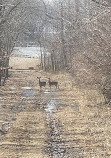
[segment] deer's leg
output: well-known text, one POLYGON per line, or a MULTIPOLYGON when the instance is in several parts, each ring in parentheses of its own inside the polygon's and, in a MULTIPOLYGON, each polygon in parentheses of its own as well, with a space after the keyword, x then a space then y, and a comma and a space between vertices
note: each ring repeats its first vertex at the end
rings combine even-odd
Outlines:
POLYGON ((57 84, 57 88, 59 89, 59 84, 57 84))

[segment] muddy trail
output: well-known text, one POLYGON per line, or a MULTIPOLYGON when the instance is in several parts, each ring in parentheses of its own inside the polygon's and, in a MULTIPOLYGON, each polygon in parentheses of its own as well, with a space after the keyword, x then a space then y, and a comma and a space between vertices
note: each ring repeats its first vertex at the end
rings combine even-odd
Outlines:
POLYGON ((111 120, 111 110, 110 106, 106 106, 101 103, 103 98, 98 92, 89 90, 85 91, 80 89, 76 87, 72 88, 70 84, 70 76, 66 75, 53 76, 53 78, 60 81, 60 89, 57 89, 53 86, 51 90, 48 86, 40 90, 38 82, 37 77, 42 75, 45 78, 50 76, 50 74, 46 74, 43 72, 38 72, 31 70, 27 71, 10 71, 10 77, 7 81, 5 86, 0 88, 0 158, 93 158, 111 158, 111 131, 111 126, 110 128, 111 120))
POLYGON ((53 97, 55 96, 54 93, 56 93, 57 92, 53 92, 53 94, 51 94, 52 92, 50 91, 50 99, 48 103, 47 103, 45 107, 46 117, 47 125, 49 130, 48 133, 47 145, 49 145, 46 148, 46 153, 50 154, 48 155, 54 158, 62 158, 64 156, 65 152, 65 146, 64 141, 63 141, 61 136, 62 134, 62 127, 60 123, 55 114, 57 110, 58 100, 55 100, 57 99, 53 97))

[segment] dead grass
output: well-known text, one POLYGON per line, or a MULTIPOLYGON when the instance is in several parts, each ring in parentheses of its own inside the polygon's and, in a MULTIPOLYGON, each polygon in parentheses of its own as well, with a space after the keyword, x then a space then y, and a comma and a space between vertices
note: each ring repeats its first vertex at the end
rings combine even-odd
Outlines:
POLYGON ((74 154, 77 150, 78 155, 75 156, 77 157, 90 158, 107 158, 111 157, 111 127, 110 125, 111 121, 111 108, 104 105, 103 106, 104 99, 102 95, 98 90, 88 89, 83 89, 76 87, 72 88, 70 84, 69 83, 71 83, 71 77, 67 75, 66 76, 62 76, 62 80, 66 82, 61 82, 61 86, 64 90, 57 93, 57 98, 61 99, 60 100, 60 104, 62 104, 62 108, 58 108, 57 114, 56 114, 59 121, 61 122, 63 130, 62 139, 64 140, 66 148, 66 155, 65 157, 69 158, 69 157, 73 158, 74 154), (66 88, 64 85, 65 83, 68 83, 68 85, 66 84, 66 88), (70 148, 70 153, 69 151, 70 148))
MULTIPOLYGON (((7 80, 6 86, 1 88, 1 91, 3 91, 2 104, 6 108, 2 108, 0 120, 1 123, 11 116, 11 112, 10 108, 17 104, 19 101, 23 104, 27 104, 26 108, 16 115, 16 119, 13 123, 9 131, 5 136, 1 142, 0 158, 12 157, 10 158, 49 158, 43 151, 46 144, 47 137, 46 133, 48 129, 46 125, 45 114, 43 110, 36 107, 37 103, 42 102, 44 98, 42 92, 40 96, 37 96, 38 101, 30 100, 25 102, 23 96, 21 96, 23 89, 20 87, 31 87, 38 92, 39 90, 39 86, 37 76, 43 77, 48 82, 47 78, 50 77, 51 79, 59 82, 59 91, 58 89, 55 97, 58 102, 58 109, 55 114, 56 118, 60 122, 62 130, 61 136, 64 141, 64 146, 66 147, 65 158, 71 158, 75 157, 82 158, 110 158, 111 156, 111 120, 111 108, 103 105, 104 99, 102 95, 99 91, 91 89, 83 89, 75 86, 73 78, 67 74, 63 74, 61 73, 54 75, 40 71, 39 72, 33 71, 27 72, 12 72, 10 80, 7 80), (10 86, 15 87, 15 90, 11 90, 10 86)), ((45 89, 49 89, 48 85, 45 89)))
POLYGON ((43 158, 43 148, 45 140, 45 123, 43 117, 44 113, 39 110, 30 112, 25 110, 25 111, 20 113, 17 117, 17 119, 10 130, 6 136, 3 140, 1 149, 2 153, 0 151, 0 156, 1 158, 8 157, 26 157, 24 158, 38 157, 43 158), (17 150, 18 147, 18 152, 17 150))
MULTIPOLYGON (((0 114, 0 129, 2 125, 2 124, 6 122, 6 121, 10 123, 10 128, 7 134, 6 134, 1 138, 3 138, 0 144, 0 158, 47 158, 47 157, 44 153, 44 149, 46 138, 47 140, 46 133, 46 124, 44 111, 39 109, 37 104, 36 103, 37 98, 38 100, 40 99, 35 97, 34 99, 26 100, 26 99, 22 94, 24 93, 24 89, 21 88, 26 87, 31 87, 39 93, 39 89, 38 80, 34 77, 35 72, 33 71, 26 71, 22 72, 18 71, 20 72, 10 72, 10 76, 9 80, 7 80, 5 87, 1 87, 2 95, 0 114), (25 108, 21 108, 22 106, 24 107, 25 105, 25 108)), ((36 73, 37 77, 40 74, 36 73)))
POLYGON ((39 64, 40 64, 40 59, 38 58, 31 58, 21 57, 17 57, 11 56, 10 59, 9 66, 13 68, 14 69, 29 69, 29 67, 34 67, 32 68, 37 69, 39 64))

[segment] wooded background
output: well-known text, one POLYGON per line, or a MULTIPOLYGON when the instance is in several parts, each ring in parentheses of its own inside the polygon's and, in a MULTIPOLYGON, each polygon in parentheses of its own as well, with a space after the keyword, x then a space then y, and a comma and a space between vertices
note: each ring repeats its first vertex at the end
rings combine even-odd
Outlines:
POLYGON ((77 85, 85 87, 91 87, 96 88, 101 90, 108 103, 111 99, 111 0, 58 0, 47 2, 49 1, 37 0, 0 0, 0 85, 2 77, 6 78, 8 77, 8 73, 9 57, 15 46, 26 46, 27 43, 32 43, 32 45, 38 46, 45 49, 41 49, 41 69, 48 71, 56 72, 61 71, 67 71, 73 76, 75 81, 77 85), (46 52, 50 52, 48 56, 46 52))

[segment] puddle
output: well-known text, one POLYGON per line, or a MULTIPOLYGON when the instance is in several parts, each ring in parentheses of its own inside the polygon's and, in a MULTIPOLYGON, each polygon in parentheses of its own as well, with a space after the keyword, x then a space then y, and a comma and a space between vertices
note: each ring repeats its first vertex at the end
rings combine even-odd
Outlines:
POLYGON ((13 86, 10 86, 9 88, 10 90, 14 90, 17 89, 13 86))
POLYGON ((45 90, 44 92, 45 94, 49 93, 53 93, 57 91, 55 89, 51 89, 49 90, 45 90))
POLYGON ((56 110, 56 100, 51 99, 50 101, 45 108, 45 110, 47 113, 51 113, 55 111, 53 110, 56 110))
POLYGON ((50 146, 51 156, 54 158, 63 158, 65 152, 65 148, 64 143, 61 139, 61 133, 58 120, 57 120, 54 118, 49 118, 51 119, 50 122, 51 123, 50 126, 51 129, 50 134, 51 139, 50 140, 50 146))
POLYGON ((22 96, 29 98, 34 96, 36 92, 36 91, 31 88, 33 87, 21 87, 22 90, 24 90, 22 94, 22 96))
POLYGON ((65 151, 65 149, 63 141, 61 139, 61 134, 60 127, 59 123, 60 123, 57 119, 55 115, 55 113, 57 109, 57 100, 53 98, 54 99, 51 99, 47 105, 46 104, 45 111, 47 115, 46 121, 50 131, 48 135, 48 145, 47 150, 46 152, 51 156, 54 158, 63 158, 65 151))
POLYGON ((31 90, 33 88, 31 87, 23 87, 20 89, 27 90, 31 90))
POLYGON ((50 93, 50 90, 45 90, 44 92, 45 94, 50 93))
POLYGON ((32 89, 26 89, 22 94, 23 96, 29 98, 33 97, 36 93, 36 91, 32 89))

